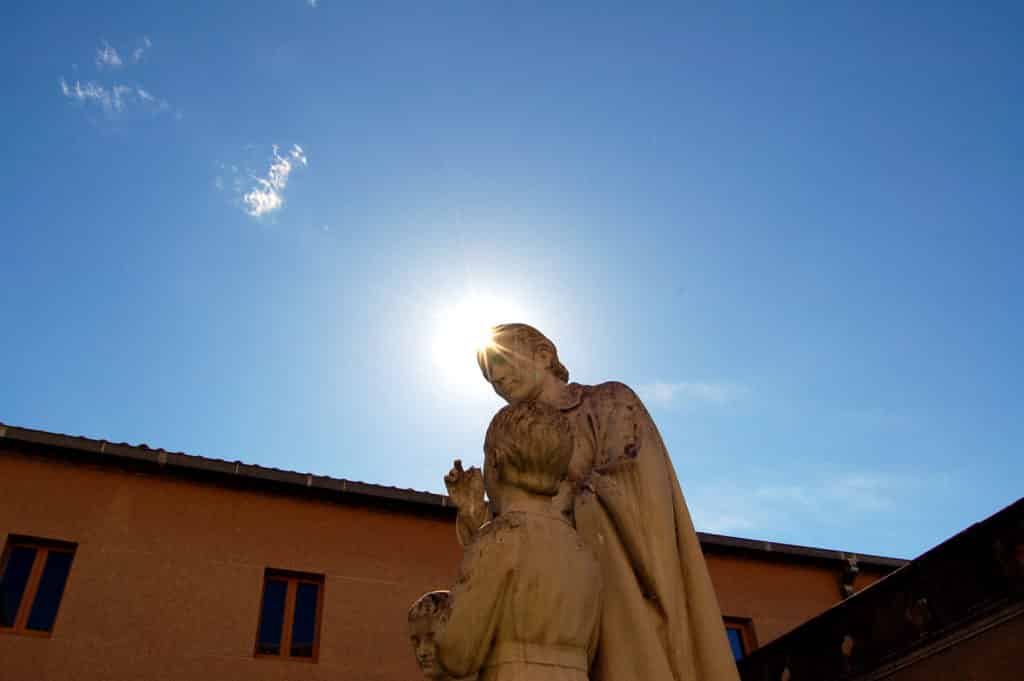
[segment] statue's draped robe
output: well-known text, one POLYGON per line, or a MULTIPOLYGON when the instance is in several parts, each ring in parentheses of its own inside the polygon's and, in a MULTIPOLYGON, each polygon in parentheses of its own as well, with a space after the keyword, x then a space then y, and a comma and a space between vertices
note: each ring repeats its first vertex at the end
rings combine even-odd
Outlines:
POLYGON ((569 478, 557 500, 573 515, 578 533, 595 554, 602 568, 604 591, 599 644, 590 677, 596 681, 738 681, 738 676, 719 608, 696 533, 667 450, 649 413, 634 392, 622 383, 608 382, 593 387, 569 383, 558 406, 574 425, 575 445, 569 478))
POLYGON ((480 672, 480 681, 587 681, 587 669, 593 657, 600 628, 601 594, 601 570, 593 555, 567 521, 554 516, 512 511, 483 526, 465 551, 458 581, 452 590, 447 623, 437 640, 440 663, 451 675, 462 676, 480 672))

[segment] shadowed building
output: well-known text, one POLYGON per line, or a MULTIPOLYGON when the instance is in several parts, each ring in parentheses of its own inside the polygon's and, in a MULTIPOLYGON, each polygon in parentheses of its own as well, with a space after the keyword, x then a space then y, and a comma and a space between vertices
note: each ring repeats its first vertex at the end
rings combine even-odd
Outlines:
MULTIPOLYGON (((454 530, 455 510, 443 496, 151 449, 0 425, 0 539, 3 543, 0 583, 0 681, 200 680, 410 680, 420 677, 406 637, 406 610, 425 591, 451 586, 461 554, 454 530)), ((905 561, 700 533, 701 544, 737 657, 782 635, 902 565, 905 561)))
POLYGON ((872 586, 824 612, 739 662, 742 681, 877 681, 1017 681, 1024 677, 1024 498, 944 542, 872 586))

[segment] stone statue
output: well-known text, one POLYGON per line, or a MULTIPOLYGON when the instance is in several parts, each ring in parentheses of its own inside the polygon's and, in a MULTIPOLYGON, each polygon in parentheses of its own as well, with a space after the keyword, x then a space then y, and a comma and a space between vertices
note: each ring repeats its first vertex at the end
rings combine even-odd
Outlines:
MULTIPOLYGON (((639 398, 627 386, 613 381, 593 386, 568 383, 568 370, 560 363, 554 343, 527 324, 505 324, 494 327, 492 343, 477 355, 481 370, 497 394, 511 405, 536 401, 560 409, 572 426, 575 444, 566 479, 552 503, 575 526, 584 543, 594 551, 603 572, 604 593, 599 649, 590 673, 596 681, 738 681, 738 673, 729 648, 719 607, 693 525, 670 459, 655 424, 639 398)), ((459 462, 444 479, 459 512, 456 533, 465 547, 495 510, 484 503, 478 469, 463 470, 459 462)), ((493 458, 485 447, 485 476, 493 458)))
POLYGON ((479 529, 465 549, 459 577, 452 590, 447 618, 436 638, 440 666, 456 677, 479 672, 481 681, 587 681, 599 634, 602 587, 601 571, 595 556, 552 502, 566 476, 573 449, 572 425, 558 409, 540 402, 523 402, 500 409, 489 426, 484 445, 487 456, 483 478, 495 517, 479 529))
MULTIPOLYGON (((423 674, 424 681, 456 681, 441 667, 437 653, 437 637, 449 612, 450 591, 432 591, 421 596, 411 607, 408 614, 408 629, 416 660, 423 674)), ((474 675, 458 681, 473 681, 476 677, 474 675)))

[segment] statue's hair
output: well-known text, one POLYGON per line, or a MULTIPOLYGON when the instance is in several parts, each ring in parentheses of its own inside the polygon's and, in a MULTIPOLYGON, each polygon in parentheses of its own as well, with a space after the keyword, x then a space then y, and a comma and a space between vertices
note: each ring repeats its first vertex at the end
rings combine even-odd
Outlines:
MULTIPOLYGON (((557 378, 564 382, 569 382, 569 371, 559 360, 556 347, 552 341, 534 327, 524 323, 508 323, 496 325, 492 329, 492 337, 506 339, 503 344, 507 347, 511 345, 520 346, 526 349, 532 354, 541 349, 547 349, 552 355, 550 370, 557 378)), ((478 363, 482 371, 487 375, 485 351, 479 351, 477 355, 478 363)))
POLYGON ((411 622, 424 618, 437 619, 446 616, 449 606, 450 592, 445 590, 438 590, 429 592, 423 595, 412 604, 408 613, 408 621, 411 622))
POLYGON ((484 437, 485 465, 493 461, 495 478, 533 493, 551 496, 556 494, 560 483, 566 475, 573 450, 573 432, 567 418, 555 407, 539 402, 523 402, 503 407, 493 418, 484 437))

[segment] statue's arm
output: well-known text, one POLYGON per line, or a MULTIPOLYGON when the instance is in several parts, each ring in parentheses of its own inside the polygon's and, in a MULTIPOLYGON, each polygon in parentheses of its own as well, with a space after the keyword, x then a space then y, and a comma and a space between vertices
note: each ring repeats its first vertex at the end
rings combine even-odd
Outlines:
POLYGON ((675 524, 672 486, 677 485, 669 457, 652 418, 640 399, 629 387, 617 382, 602 384, 598 405, 598 450, 595 457, 595 464, 588 482, 590 487, 602 501, 602 505, 616 529, 637 579, 645 593, 660 595, 664 588, 666 562, 663 555, 675 544, 675 524))
POLYGON ((492 515, 488 505, 485 502, 480 505, 465 509, 460 507, 458 513, 456 523, 456 534, 460 545, 464 547, 468 546, 473 542, 482 526, 491 520, 492 515))
POLYGON ((479 468, 473 466, 467 470, 463 469, 461 460, 456 459, 452 468, 444 479, 449 496, 458 510, 456 522, 456 535, 461 546, 466 547, 471 543, 482 525, 491 520, 493 514, 484 498, 484 485, 483 476, 479 468))
POLYGON ((473 543, 467 547, 456 585, 452 588, 448 619, 437 641, 439 657, 442 666, 451 675, 457 677, 467 676, 478 672, 487 660, 503 611, 504 602, 511 582, 518 546, 514 530, 498 527, 493 523, 477 535, 473 543))

